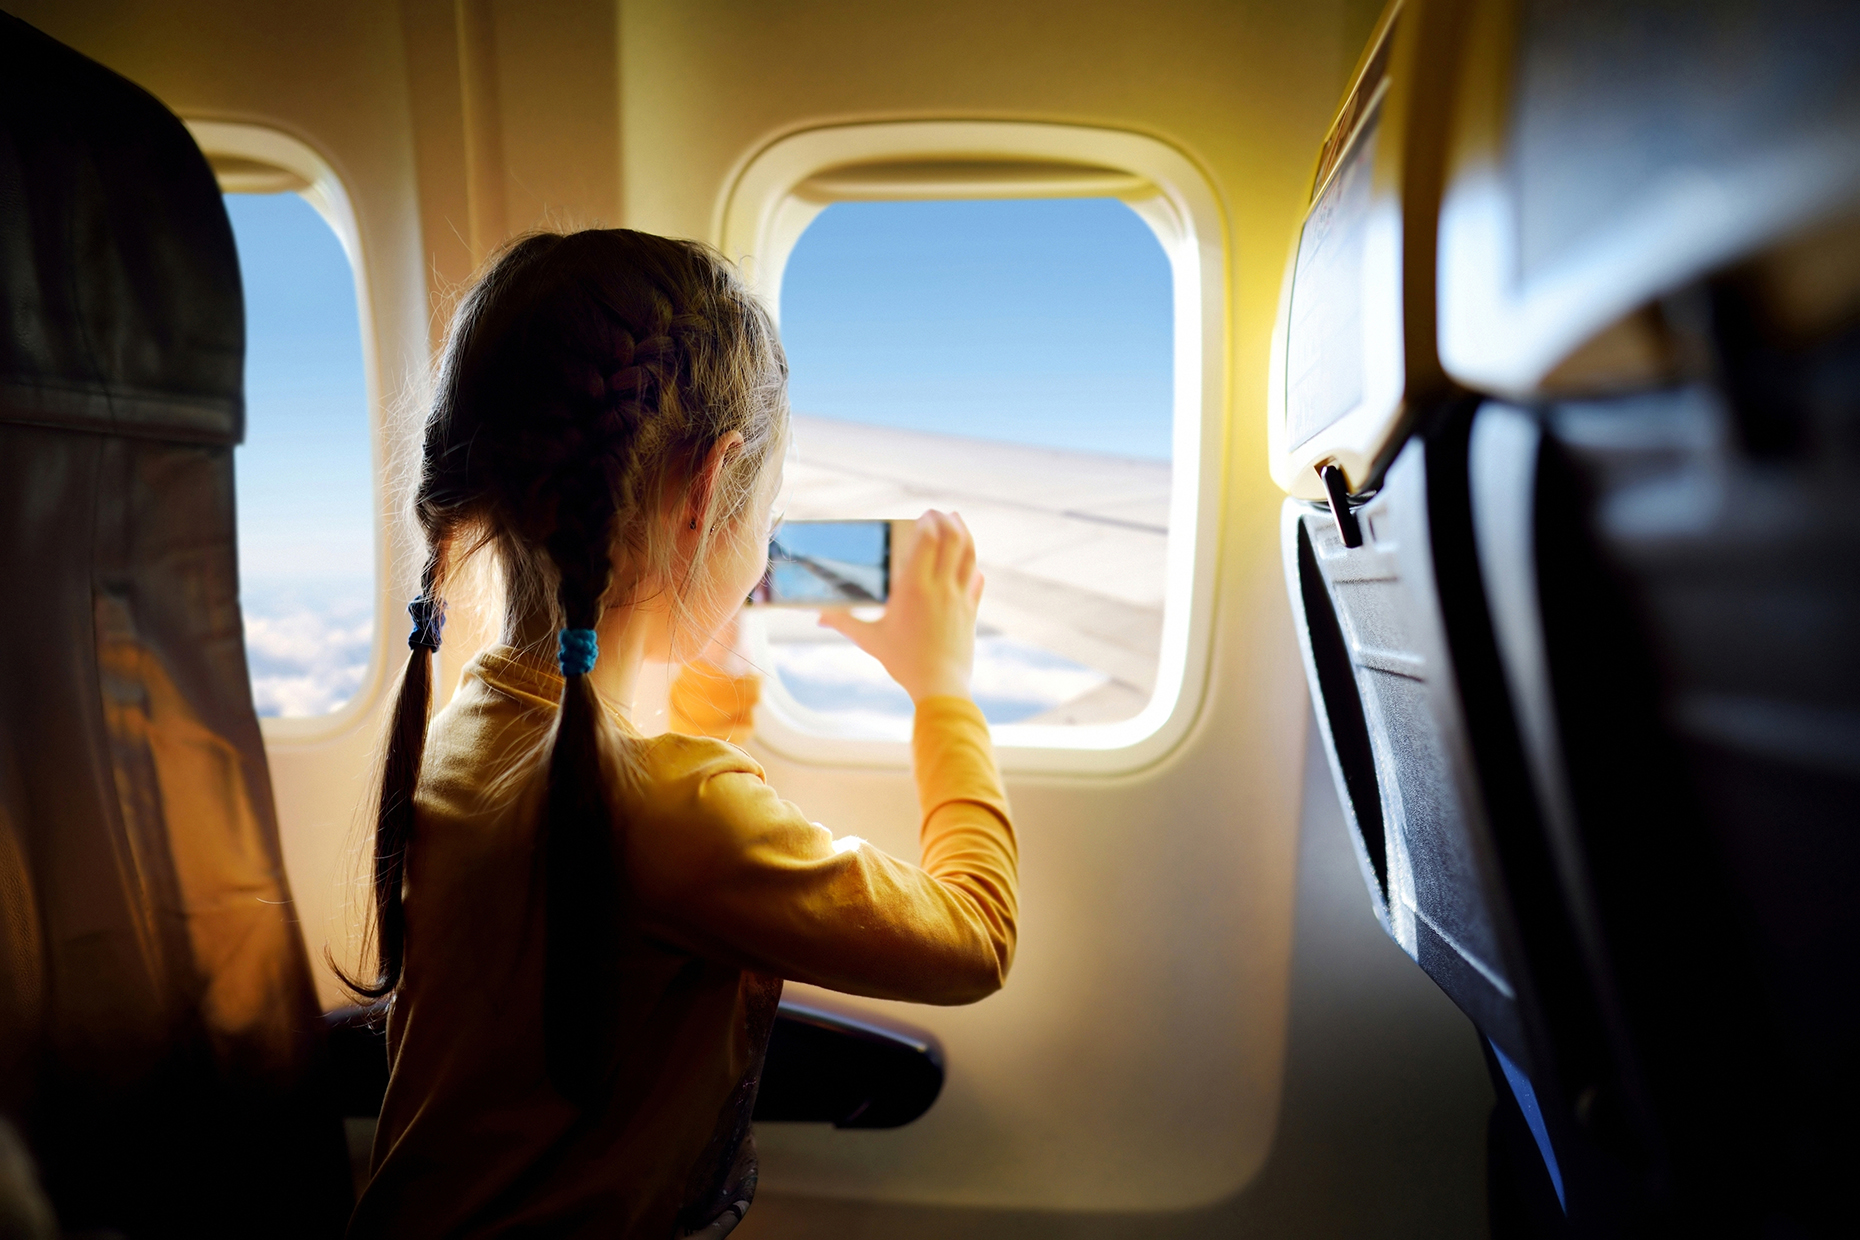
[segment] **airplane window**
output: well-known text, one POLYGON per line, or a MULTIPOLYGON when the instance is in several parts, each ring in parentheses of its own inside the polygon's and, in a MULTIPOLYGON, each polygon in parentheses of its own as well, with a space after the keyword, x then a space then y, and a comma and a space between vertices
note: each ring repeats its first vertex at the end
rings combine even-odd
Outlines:
MULTIPOLYGON (((782 500, 786 519, 908 517, 928 507, 959 510, 974 531, 986 582, 973 685, 978 703, 993 723, 1084 724, 1125 720, 1140 713, 1155 688, 1166 578, 1173 410, 1173 294, 1169 259, 1148 225, 1129 207, 1111 198, 837 203, 820 214, 800 237, 781 275, 781 327, 790 362, 796 441, 782 500)), ((874 660, 800 610, 766 609, 763 616, 774 671, 793 702, 849 726, 910 718, 911 704, 874 660)))
POLYGON ((235 457, 241 598, 255 706, 260 717, 306 717, 334 712, 359 690, 367 670, 374 632, 374 553, 370 426, 354 272, 336 235, 312 205, 296 193, 225 195, 238 250, 247 315, 246 436, 235 457))

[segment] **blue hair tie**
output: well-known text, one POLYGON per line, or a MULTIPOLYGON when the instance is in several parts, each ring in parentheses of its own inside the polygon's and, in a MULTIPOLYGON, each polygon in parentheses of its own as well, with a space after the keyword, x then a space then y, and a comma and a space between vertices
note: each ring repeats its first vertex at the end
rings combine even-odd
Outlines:
POLYGON ((590 672, 598 659, 598 642, 595 630, 564 628, 558 632, 558 656, 561 669, 564 675, 584 675, 590 672))
POLYGON ((442 632, 445 622, 446 605, 442 599, 434 599, 423 595, 409 602, 407 609, 415 624, 408 637, 409 649, 435 652, 440 648, 442 632))

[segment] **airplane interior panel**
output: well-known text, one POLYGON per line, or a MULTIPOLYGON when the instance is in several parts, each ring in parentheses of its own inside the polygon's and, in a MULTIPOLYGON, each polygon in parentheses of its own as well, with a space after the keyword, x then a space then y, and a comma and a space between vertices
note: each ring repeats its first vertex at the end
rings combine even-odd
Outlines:
POLYGON ((1860 18, 1835 0, 1258 0, 675 3, 664 0, 0 0, 0 575, 0 1176, 0 1237, 572 1235, 747 1237, 1831 1237, 1851 1233, 1860 1051, 1860 854, 1860 525, 1851 502, 1860 402, 1860 18))

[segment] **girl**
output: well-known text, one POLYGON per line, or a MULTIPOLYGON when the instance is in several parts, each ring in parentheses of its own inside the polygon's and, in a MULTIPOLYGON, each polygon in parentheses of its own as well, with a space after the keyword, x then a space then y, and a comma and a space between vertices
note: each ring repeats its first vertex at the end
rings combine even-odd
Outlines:
POLYGON ((394 997, 388 1029, 393 1071, 352 1236, 723 1236, 753 1199, 756 1160, 749 1125, 764 1051, 784 977, 870 996, 943 1004, 974 1002, 1003 984, 1015 943, 1017 848, 983 720, 967 692, 981 579, 961 520, 927 512, 882 620, 824 619, 880 659, 916 703, 913 753, 922 813, 922 869, 813 823, 766 785, 760 766, 731 744, 674 733, 646 740, 624 716, 644 661, 684 661, 703 649, 765 572, 771 503, 787 438, 786 364, 769 318, 719 256, 699 246, 625 230, 520 239, 491 264, 455 316, 425 437, 415 509, 429 549, 385 764, 375 854, 377 978, 359 991, 394 997), (468 665, 458 693, 428 730, 429 654, 438 647, 448 569, 488 547, 506 582, 504 639, 468 665))

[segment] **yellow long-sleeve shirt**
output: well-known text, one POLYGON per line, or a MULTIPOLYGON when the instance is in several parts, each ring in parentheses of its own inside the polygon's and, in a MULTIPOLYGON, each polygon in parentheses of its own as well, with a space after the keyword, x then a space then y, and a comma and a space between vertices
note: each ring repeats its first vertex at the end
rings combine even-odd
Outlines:
MULTIPOLYGON (((351 1222, 351 1237, 475 1236, 518 1233, 665 1239, 741 1195, 746 1124, 782 978, 864 995, 940 1004, 972 1002, 1000 987, 1015 943, 1017 847, 984 720, 969 700, 932 698, 917 706, 912 752, 922 813, 921 868, 813 822, 766 784, 761 767, 733 744, 676 733, 639 741, 643 780, 615 794, 616 834, 639 934, 625 945, 624 1058, 611 1100, 584 1113, 555 1095, 547 1080, 542 1046, 543 872, 535 840, 543 793, 542 772, 524 760, 544 741, 561 694, 554 670, 499 647, 473 661, 456 696, 431 726, 406 871, 406 970, 388 1026, 393 1071, 374 1146, 374 1174, 351 1222)), ((741 728, 754 695, 689 678, 674 693, 674 721, 725 733, 741 728)))

